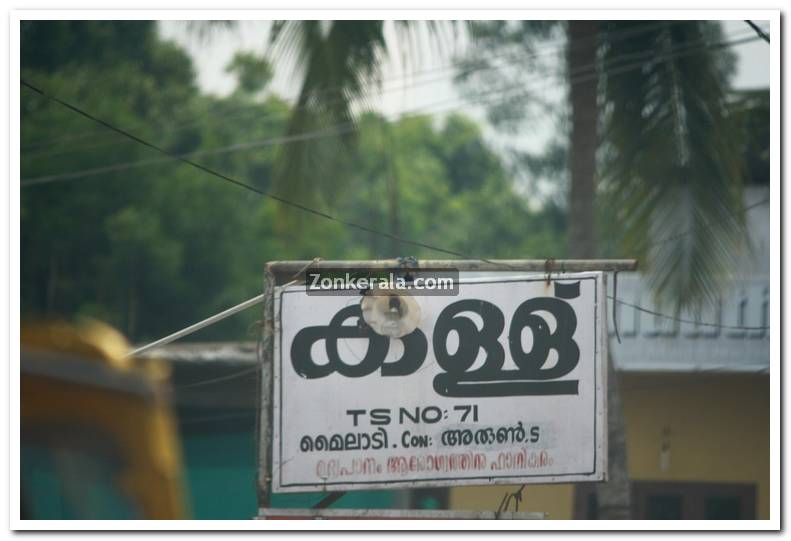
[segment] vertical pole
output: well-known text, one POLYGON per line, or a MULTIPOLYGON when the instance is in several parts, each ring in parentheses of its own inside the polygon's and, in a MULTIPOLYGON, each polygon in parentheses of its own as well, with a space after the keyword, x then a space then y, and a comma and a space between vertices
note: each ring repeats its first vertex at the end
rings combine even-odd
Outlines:
POLYGON ((268 263, 265 267, 264 278, 262 329, 260 379, 260 408, 259 419, 260 435, 258 443, 259 456, 258 479, 258 505, 259 509, 271 507, 272 455, 272 420, 274 335, 274 301, 275 277, 268 263))
MULTIPOLYGON (((388 172, 386 177, 388 204, 388 213, 390 233, 396 237, 400 237, 399 198, 399 189, 396 165, 394 161, 396 150, 394 140, 389 126, 383 123, 382 128, 383 135, 387 135, 383 146, 384 158, 387 162, 388 172)), ((389 257, 397 257, 401 252, 400 242, 396 238, 392 238, 389 257)))
POLYGON ((595 219, 594 204, 596 191, 595 187, 598 114, 597 104, 598 68, 596 64, 598 21, 592 20, 573 20, 568 22, 567 71, 572 80, 570 87, 571 119, 570 157, 569 162, 570 174, 568 240, 570 257, 578 258, 594 258, 596 253, 595 219), (589 75, 582 80, 572 81, 575 77, 587 69, 589 75))

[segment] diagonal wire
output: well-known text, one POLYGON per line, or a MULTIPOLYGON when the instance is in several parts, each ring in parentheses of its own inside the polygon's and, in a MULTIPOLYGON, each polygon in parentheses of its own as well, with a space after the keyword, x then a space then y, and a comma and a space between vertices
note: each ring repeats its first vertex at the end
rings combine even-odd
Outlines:
POLYGON ((682 323, 715 328, 735 330, 755 331, 762 330, 768 330, 771 326, 751 326, 729 325, 718 324, 680 318, 662 313, 631 303, 617 299, 612 296, 608 295, 608 298, 620 304, 631 307, 639 311, 652 315, 668 319, 682 323))
MULTIPOLYGON (((600 36, 596 35, 582 39, 579 43, 562 45, 557 47, 534 50, 513 53, 508 51, 487 56, 484 63, 478 62, 470 66, 464 61, 455 61, 447 65, 415 71, 402 76, 386 77, 376 82, 380 83, 412 77, 430 73, 438 73, 456 69, 460 70, 456 77, 469 75, 476 72, 496 70, 505 66, 485 63, 495 59, 502 58, 508 65, 527 61, 540 59, 551 54, 563 52, 570 48, 590 47, 600 36)), ((662 25, 667 21, 659 21, 652 25, 645 25, 638 28, 625 29, 607 33, 607 41, 610 43, 649 32, 662 25)), ((96 139, 99 135, 90 133, 61 137, 34 143, 21 150, 32 151, 62 141, 82 139, 96 139)), ((445 80, 446 76, 425 80, 421 80, 403 84, 397 87, 380 89, 380 95, 396 91, 401 91, 445 80)), ((200 124, 195 120, 215 114, 211 112, 206 112, 177 127, 174 131, 200 124)), ((248 114, 246 109, 241 111, 236 108, 224 113, 226 120, 248 114)), ((112 141, 83 147, 79 146, 74 149, 89 149, 116 143, 112 141)), ((328 87, 319 93, 337 92, 340 88, 328 87)), ((308 108, 307 105, 293 105, 291 111, 308 108)), ((262 118, 271 118, 276 114, 266 114, 262 118)), ((728 37, 736 37, 735 33, 728 37)), ((558 78, 566 75, 558 74, 558 78)), ((369 82, 367 86, 374 84, 369 82)), ((65 152, 66 150, 54 151, 65 152)))
MULTIPOLYGON (((671 242, 688 235, 692 234, 693 230, 687 230, 655 241, 648 244, 651 247, 671 242)), ((736 219, 736 214, 728 214, 725 218, 718 220, 713 220, 702 225, 702 229, 707 229, 712 227, 716 224, 728 219, 736 219)), ((754 208, 769 203, 770 199, 767 198, 742 208, 739 213, 742 214, 754 208)))
MULTIPOLYGON (((567 44, 564 39, 557 40, 535 50, 521 51, 514 52, 506 51, 487 56, 486 61, 502 58, 507 62, 512 63, 522 62, 564 52, 569 48, 580 48, 592 46, 599 36, 592 36, 581 39, 578 43, 567 44)), ((403 74, 387 77, 374 81, 369 81, 366 86, 372 87, 375 83, 379 85, 386 82, 391 82, 420 76, 428 74, 446 72, 458 69, 461 76, 480 71, 488 71, 497 69, 501 66, 480 62, 470 65, 463 60, 455 60, 447 64, 418 70, 403 74)), ((665 24, 665 20, 633 28, 628 28, 608 33, 608 42, 619 41, 630 37, 634 37, 652 31, 658 26, 665 24)), ((87 138, 94 139, 99 137, 100 133, 83 133, 85 134, 63 136, 35 142, 21 149, 25 151, 31 151, 41 148, 46 148, 56 143, 87 138)), ((381 93, 404 90, 419 86, 444 80, 446 76, 415 82, 388 89, 380 89, 381 93)), ((232 112, 231 116, 226 118, 235 118, 248 114, 246 106, 240 110, 235 108, 225 113, 232 112)), ((179 128, 195 126, 195 119, 212 115, 214 113, 206 112, 177 127, 179 128)), ((320 94, 337 93, 343 87, 328 87, 321 90, 320 94)), ((307 106, 292 105, 291 110, 306 108, 307 106)), ((106 144, 102 144, 76 148, 94 148, 106 144)))
MULTIPOLYGON (((392 234, 375 230, 366 226, 340 219, 321 211, 285 199, 261 190, 249 184, 230 177, 180 155, 170 152, 90 114, 71 104, 48 94, 22 79, 22 84, 31 90, 113 131, 131 139, 168 157, 185 163, 226 181, 282 203, 338 223, 370 233, 377 234, 397 241, 422 247, 443 253, 471 259, 476 259, 492 263, 485 259, 472 257, 461 253, 430 245, 421 242, 404 239, 392 234)), ((697 325, 748 330, 761 330, 769 327, 746 327, 721 325, 681 319, 643 308, 639 306, 621 301, 616 299, 616 302, 630 306, 644 312, 657 316, 697 325)), ((237 373, 180 387, 182 388, 222 381, 243 375, 258 369, 257 365, 254 369, 248 369, 237 373)), ((762 201, 744 209, 746 210, 767 201, 762 201)), ((667 238, 659 242, 666 242, 674 238, 667 238)))
MULTIPOLYGON (((166 156, 166 158, 145 161, 145 163, 166 161, 174 159, 195 167, 215 176, 261 195, 301 210, 369 233, 386 237, 390 239, 425 248, 450 255, 470 259, 476 259, 487 262, 491 261, 417 241, 408 240, 391 233, 376 230, 367 226, 343 220, 332 215, 280 197, 257 188, 247 183, 234 179, 187 158, 188 155, 172 153, 140 138, 126 131, 96 117, 60 99, 50 95, 22 80, 23 85, 47 98, 52 100, 93 121, 156 151, 166 156)), ((654 246, 671 242, 690 234, 692 231, 686 231, 655 241, 649 245, 654 246)), ((768 198, 742 208, 742 213, 769 202, 768 198)), ((321 133, 311 132, 304 134, 296 134, 291 138, 311 138, 321 136, 321 133)), ((31 183, 35 181, 46 182, 54 179, 46 177, 40 177, 26 182, 31 183)), ((104 170, 116 170, 114 165, 107 168, 98 168, 104 170)), ((709 222, 703 227, 711 227, 717 222, 709 222)), ((135 163, 118 166, 125 168, 130 167, 135 163)), ((286 142, 284 138, 280 138, 280 142, 286 142)), ((340 128, 349 128, 349 126, 340 126, 340 128)), ((273 141, 260 142, 268 144, 273 141)), ((201 151, 208 154, 212 151, 201 151)), ((56 178, 64 175, 55 175, 56 178)))
MULTIPOLYGON (((347 122, 330 126, 319 130, 278 137, 212 149, 201 150, 180 155, 184 157, 199 155, 219 154, 267 146, 284 145, 299 141, 331 137, 355 131, 359 128, 352 122, 347 122)), ((117 171, 167 162, 167 158, 122 163, 82 170, 23 179, 20 183, 23 187, 117 171)), ((463 101, 470 101, 484 105, 526 96, 540 88, 529 88, 526 92, 524 83, 482 92, 470 98, 462 98, 463 101)), ((683 56, 705 49, 742 44, 759 39, 756 35, 750 37, 712 43, 700 43, 683 44, 673 49, 667 58, 683 56)), ((645 59, 652 55, 654 51, 640 51, 619 56, 612 64, 616 64, 623 60, 637 59, 633 62, 607 66, 605 70, 610 76, 643 67, 645 59)), ((402 114, 402 117, 424 114, 438 114, 456 109, 461 106, 455 104, 460 98, 452 98, 432 103, 402 114), (452 107, 431 110, 437 106, 453 103, 452 107)), ((599 75, 593 72, 597 65, 587 65, 569 76, 569 84, 575 84, 587 81, 599 75)), ((547 77, 540 77, 534 82, 540 82, 547 77)))
MULTIPOLYGON (((726 325, 685 319, 665 314, 645 308, 639 305, 620 300, 608 294, 608 298, 619 304, 631 307, 637 310, 651 315, 668 319, 682 323, 722 329, 751 331, 768 330, 771 326, 752 326, 726 325)), ((218 383, 226 381, 257 372, 261 369, 260 363, 254 366, 246 368, 230 374, 179 386, 174 388, 177 391, 190 388, 218 383)), ((421 368, 418 372, 430 366, 434 364, 428 364, 421 368)))
MULTIPOLYGON (((768 330, 771 326, 753 326, 727 325, 680 318, 648 309, 636 304, 623 301, 608 294, 609 299, 615 302, 654 316, 660 317, 687 324, 731 330, 758 331, 763 330, 768 330)), ((221 382, 256 372, 260 370, 260 364, 256 364, 255 366, 246 368, 234 373, 219 377, 179 386, 174 389, 178 390, 221 382)), ((421 368, 418 372, 428 367, 434 364, 428 364, 421 368)))
POLYGON ((174 390, 181 390, 191 388, 218 383, 238 378, 239 377, 257 372, 260 368, 260 365, 256 364, 255 366, 246 368, 233 373, 218 377, 199 381, 174 387, 174 390))
MULTIPOLYGON (((245 142, 217 148, 203 149, 177 155, 185 158, 199 156, 208 156, 235 152, 271 146, 283 145, 295 142, 345 134, 356 130, 352 123, 347 123, 324 129, 308 132, 245 142)), ((106 173, 115 172, 153 165, 174 162, 171 156, 166 157, 156 158, 121 163, 65 173, 46 175, 22 180, 20 184, 25 187, 97 175, 106 173)))
POLYGON ((770 43, 769 35, 765 33, 762 29, 750 20, 745 20, 746 23, 755 31, 758 36, 762 38, 765 42, 770 43))
POLYGON ((35 86, 22 79, 21 84, 44 97, 57 103, 103 126, 163 155, 186 164, 227 182, 283 204, 322 218, 339 223, 347 227, 382 236, 403 243, 462 258, 475 259, 491 263, 491 261, 474 257, 455 251, 435 246, 419 241, 402 238, 396 235, 343 219, 335 216, 262 190, 248 183, 238 180, 188 158, 162 148, 87 112, 78 107, 47 93, 35 86))
MULTIPOLYGON (((340 219, 326 213, 263 191, 251 185, 227 176, 203 165, 161 148, 107 122, 92 115, 73 105, 48 94, 23 80, 23 85, 49 99, 111 130, 127 137, 168 157, 185 163, 226 181, 282 203, 338 223, 395 240, 447 254, 470 259, 476 259, 491 263, 489 260, 474 257, 458 252, 430 245, 422 242, 403 239, 390 233, 379 231, 369 227, 340 219)), ((727 326, 689 320, 684 320, 637 306, 620 300, 615 301, 657 316, 697 325, 748 330, 761 330, 769 327, 753 327, 727 326)), ((657 244, 667 242, 689 233, 688 232, 659 240, 657 244)), ((764 200, 744 208, 744 212, 769 201, 764 200)))

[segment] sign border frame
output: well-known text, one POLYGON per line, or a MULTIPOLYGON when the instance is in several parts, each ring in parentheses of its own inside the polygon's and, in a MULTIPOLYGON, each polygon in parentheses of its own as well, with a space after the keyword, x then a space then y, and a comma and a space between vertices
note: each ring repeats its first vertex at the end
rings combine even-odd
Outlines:
MULTIPOLYGON (((594 321, 595 351, 599 353, 599 361, 594 367, 594 456, 592 472, 548 475, 480 476, 461 478, 441 478, 414 480, 330 482, 321 484, 282 484, 282 470, 278 467, 275 472, 276 459, 282 459, 282 442, 275 428, 282 427, 282 383, 279 379, 282 368, 282 353, 280 325, 283 295, 288 292, 299 292, 302 286, 294 286, 290 283, 274 286, 274 275, 265 285, 265 329, 270 331, 268 345, 264 351, 264 365, 268 365, 271 386, 268 400, 262 397, 262 407, 268 402, 268 408, 263 410, 268 418, 269 443, 268 448, 265 440, 258 441, 262 454, 269 457, 269 464, 266 489, 258 488, 269 496, 273 492, 284 494, 323 491, 372 490, 392 490, 427 487, 490 486, 519 484, 526 480, 529 484, 550 483, 600 482, 608 480, 608 421, 607 386, 609 354, 608 349, 607 318, 607 276, 605 270, 573 272, 582 278, 594 280, 595 317, 594 321), (599 277, 601 281, 601 294, 599 290, 599 277), (275 361, 279 365, 275 371, 275 361)), ((523 274, 499 277, 460 278, 460 283, 498 283, 574 279, 575 277, 566 278, 563 273, 539 274, 532 271, 523 274)))

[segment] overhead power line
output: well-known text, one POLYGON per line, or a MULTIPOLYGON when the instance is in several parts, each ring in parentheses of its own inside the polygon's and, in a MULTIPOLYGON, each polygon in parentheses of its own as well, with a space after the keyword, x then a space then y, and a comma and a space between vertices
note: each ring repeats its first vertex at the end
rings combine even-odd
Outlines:
MULTIPOLYGON (((258 295, 234 307, 218 313, 197 323, 134 350, 127 355, 135 356, 159 346, 164 345, 237 313, 263 302, 263 295, 258 295)), ((619 304, 630 307, 641 312, 685 324, 729 330, 760 331, 769 330, 770 326, 756 326, 730 325, 686 319, 645 308, 639 305, 618 299, 609 294, 607 298, 619 304)), ((260 369, 261 365, 257 364, 233 373, 214 378, 206 379, 176 387, 176 390, 180 390, 229 381, 256 372, 260 369)))
MULTIPOLYGON (((176 154, 184 158, 200 156, 217 155, 280 145, 349 133, 356 129, 353 122, 329 128, 287 136, 283 136, 245 142, 222 147, 198 150, 190 152, 176 154)), ((122 171, 154 165, 173 162, 173 157, 165 157, 134 161, 58 174, 47 175, 21 180, 22 187, 36 186, 37 185, 122 171)))
POLYGON ((745 20, 746 23, 755 31, 758 36, 762 38, 765 42, 770 43, 769 35, 765 33, 762 29, 750 20, 745 20))
MULTIPOLYGON (((600 36, 596 35, 582 38, 573 44, 567 44, 565 39, 552 41, 535 50, 526 51, 507 51, 487 56, 487 61, 503 58, 510 62, 523 62, 555 54, 562 54, 569 48, 580 48, 594 46, 600 36)), ((451 71, 463 67, 460 73, 470 73, 501 68, 503 66, 488 64, 469 65, 463 60, 457 60, 450 63, 430 68, 426 68, 399 75, 395 75, 367 82, 364 86, 370 89, 374 89, 384 83, 403 80, 421 76, 451 71)), ((23 151, 31 151, 41 148, 47 148, 64 141, 91 139, 102 137, 101 133, 82 133, 47 139, 30 143, 23 151)), ((654 30, 659 26, 666 24, 666 21, 660 21, 654 24, 647 24, 606 33, 608 42, 615 42, 630 37, 634 37, 654 30)), ((415 82, 388 89, 380 89, 381 93, 385 93, 417 87, 443 80, 446 76, 415 82)), ((246 105, 229 111, 224 111, 225 118, 237 118, 234 112, 245 115, 250 113, 246 105)), ((178 128, 195 126, 194 120, 215 114, 211 112, 206 112, 177 127, 178 128)), ((323 94, 335 93, 344 88, 336 86, 323 89, 318 93, 323 94)), ((94 148, 114 143, 103 143, 93 146, 76 148, 94 148)), ((298 105, 292 104, 291 111, 301 109, 298 105)), ((144 122, 136 127, 146 126, 144 122)))
MULTIPOLYGON (((650 247, 656 246, 677 240, 693 233, 693 230, 687 230, 650 243, 647 245, 650 247)), ((769 203, 770 199, 767 198, 751 204, 741 209, 740 213, 745 213, 750 210, 759 206, 769 203)), ((707 229, 727 219, 734 219, 738 216, 730 214, 724 218, 711 221, 703 224, 701 228, 707 229)))
POLYGON ((183 385, 177 386, 174 388, 176 391, 224 382, 235 379, 250 374, 258 372, 261 366, 257 364, 255 365, 233 373, 217 377, 204 380, 200 380, 195 382, 183 385))
POLYGON ((608 294, 608 298, 622 305, 628 306, 641 312, 682 323, 706 327, 733 330, 756 331, 767 330, 771 327, 767 326, 753 326, 727 325, 686 319, 662 313, 631 303, 613 297, 608 294))
POLYGON ((73 105, 47 93, 23 79, 21 84, 46 98, 54 101, 78 114, 87 118, 113 131, 131 139, 168 157, 182 162, 224 181, 271 199, 280 203, 351 228, 378 235, 407 244, 458 257, 476 259, 463 253, 434 246, 423 242, 407 239, 363 225, 336 217, 327 213, 264 191, 248 183, 238 180, 192 160, 171 152, 111 124, 73 105))
MULTIPOLYGON (((173 159, 178 156, 185 158, 193 156, 228 153, 257 148, 290 144, 297 142, 336 136, 357 131, 358 127, 353 121, 340 124, 332 125, 318 130, 248 142, 212 149, 208 149, 179 154, 167 152, 168 159, 173 159)), ((400 115, 401 119, 413 116, 436 114, 452 111, 469 102, 480 104, 490 104, 529 95, 540 88, 526 89, 524 82, 516 85, 482 92, 471 98, 453 98, 443 100, 405 112, 400 115), (453 106, 432 110, 438 106, 452 104, 453 106), (517 93, 505 94, 515 89, 517 93)), ((21 185, 25 187, 119 171, 165 163, 167 159, 149 159, 122 163, 63 173, 39 176, 21 180, 21 185)), ((702 49, 714 48, 745 43, 760 38, 752 37, 714 43, 708 43, 703 40, 684 44, 672 49, 670 54, 657 57, 663 60, 692 54, 702 49)), ((571 85, 588 81, 598 76, 595 65, 581 67, 577 72, 571 74, 568 80, 571 85)), ((644 60, 638 60, 633 62, 612 67, 608 70, 603 70, 610 75, 615 75, 644 67, 644 60)), ((651 51, 640 51, 615 57, 612 63, 626 59, 647 58, 655 54, 651 51)), ((548 78, 542 76, 534 81, 540 82, 548 78)))
MULTIPOLYGON (((63 149, 49 150, 51 145, 60 141, 83 139, 95 139, 98 135, 89 133, 66 136, 46 142, 34 143, 21 150, 25 152, 35 152, 38 147, 47 150, 43 155, 52 155, 117 145, 122 141, 105 141, 92 145, 80 146, 63 149)), ((567 48, 559 47, 555 50, 542 50, 526 53, 503 53, 493 55, 486 60, 505 57, 506 61, 513 64, 534 60, 551 53, 563 53, 567 48)), ((666 23, 662 21, 654 25, 642 26, 638 29, 624 29, 619 32, 607 33, 607 41, 611 42, 649 32, 666 23)), ((447 75, 403 84, 397 87, 379 89, 379 96, 392 92, 411 89, 445 80, 447 75)), ((469 75, 477 72, 502 69, 510 66, 499 64, 480 64, 468 66, 461 70, 458 75, 469 75)), ((200 124, 200 119, 216 113, 209 112, 192 117, 191 121, 175 126, 170 132, 175 133, 200 124)), ((249 106, 241 106, 238 111, 236 107, 222 113, 224 122, 249 114, 249 106)), ((464 62, 456 62, 439 69, 429 69, 413 73, 429 73, 446 71, 464 66, 464 62)), ((644 55, 645 51, 637 51, 608 59, 607 63, 616 63, 627 58, 644 55)), ((541 76, 536 81, 549 78, 563 79, 572 74, 561 72, 541 76)), ((598 68, 598 61, 589 65, 581 66, 581 72, 598 68)), ((308 105, 292 105, 290 112, 309 108, 308 105)), ((683 44, 683 46, 707 42, 706 37, 701 39, 683 44)), ((275 113, 263 114, 259 119, 266 119, 274 117, 275 113)), ((585 37, 582 41, 598 40, 600 36, 585 37)), ((596 44, 574 43, 575 47, 592 46, 596 44)), ((337 103, 346 98, 339 97, 325 103, 337 103)), ((331 87, 318 93, 329 93, 335 91, 331 87)), ((737 32, 727 36, 733 38, 744 33, 737 32)), ((139 126, 147 126, 144 122, 139 126)), ((603 70, 606 72, 606 63, 603 70)), ((394 76, 391 80, 398 79, 394 76)))
MULTIPOLYGON (((89 113, 78 107, 47 93, 24 80, 20 80, 22 85, 39 94, 108 129, 156 151, 170 159, 182 162, 207 173, 219 179, 302 211, 340 224, 345 226, 407 244, 462 258, 475 259, 492 263, 491 261, 429 244, 424 242, 401 238, 396 235, 336 217, 330 214, 284 198, 262 190, 248 183, 238 180, 192 160, 162 148, 89 113)), ((305 136, 309 134, 298 134, 305 136)))
MULTIPOLYGON (((208 167, 166 150, 135 135, 95 116, 63 100, 49 94, 22 79, 21 84, 44 97, 57 103, 84 117, 89 119, 108 129, 156 151, 171 159, 185 163, 222 180, 308 213, 339 223, 343 225, 412 245, 463 258, 475 259, 491 263, 491 261, 481 258, 477 258, 458 252, 416 241, 401 238, 395 235, 341 219, 326 213, 263 191, 251 185, 218 172, 208 167)), ((705 326, 718 326, 724 328, 739 328, 747 330, 760 330, 768 327, 745 327, 725 326, 676 318, 621 301, 616 301, 654 315, 678 320, 687 323, 705 326)), ((170 336, 178 335, 194 327, 193 325, 170 336)), ((137 349, 135 353, 154 346, 150 345, 137 349)), ((245 305, 252 301, 259 302, 257 298, 242 304, 245 305)), ((213 316, 205 321, 213 320, 218 316, 213 316)))

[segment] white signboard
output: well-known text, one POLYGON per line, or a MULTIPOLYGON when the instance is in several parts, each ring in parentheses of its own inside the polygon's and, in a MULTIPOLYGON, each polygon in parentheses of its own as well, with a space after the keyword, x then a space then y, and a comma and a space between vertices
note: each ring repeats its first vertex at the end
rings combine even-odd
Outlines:
POLYGON ((361 319, 360 296, 309 296, 304 285, 275 289, 275 316, 272 491, 291 492, 432 486, 598 481, 606 477, 606 348, 605 291, 602 273, 568 274, 548 282, 544 275, 490 279, 465 279, 463 272, 457 296, 412 296, 421 310, 417 329, 400 339, 377 335, 361 319))

